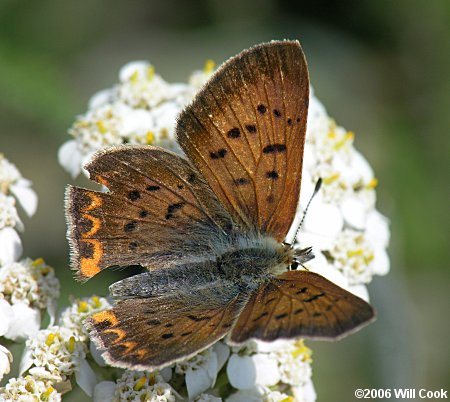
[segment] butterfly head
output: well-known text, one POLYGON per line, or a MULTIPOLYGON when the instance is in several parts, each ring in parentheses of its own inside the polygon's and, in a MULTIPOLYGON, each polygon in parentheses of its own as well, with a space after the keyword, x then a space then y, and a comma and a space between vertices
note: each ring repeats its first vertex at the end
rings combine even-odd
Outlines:
POLYGON ((302 248, 303 249, 295 248, 293 244, 286 243, 282 243, 282 249, 281 253, 284 257, 284 262, 288 264, 290 270, 296 270, 299 266, 303 266, 303 264, 311 260, 315 257, 312 251, 312 247, 302 248))

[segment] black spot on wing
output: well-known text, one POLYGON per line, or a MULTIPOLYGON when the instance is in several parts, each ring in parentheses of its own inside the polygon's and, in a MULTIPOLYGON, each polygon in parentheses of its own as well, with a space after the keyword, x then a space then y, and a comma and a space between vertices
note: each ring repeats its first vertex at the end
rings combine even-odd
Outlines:
POLYGON ((166 333, 162 335, 161 338, 164 339, 169 339, 173 337, 175 335, 172 333, 166 333))
POLYGON ((160 186, 156 185, 150 185, 146 187, 146 190, 150 192, 152 192, 160 190, 160 186))
POLYGON ((277 180, 279 177, 278 173, 274 170, 266 172, 266 177, 273 180, 277 180))
POLYGON ((239 128, 236 127, 231 129, 227 132, 227 136, 230 138, 239 138, 241 134, 239 128))
POLYGON ((281 313, 283 314, 279 314, 275 316, 276 321, 277 320, 280 320, 288 316, 288 313, 281 313))
POLYGON ((245 185, 249 183, 249 180, 245 178, 239 178, 234 180, 234 183, 239 186, 241 185, 245 185))
POLYGON ((129 247, 130 250, 136 250, 138 246, 138 243, 134 241, 132 242, 130 242, 128 247, 129 247))
POLYGON ((267 154, 276 153, 281 153, 286 151, 286 145, 284 144, 277 143, 273 144, 270 144, 263 148, 263 153, 267 154))
POLYGON ((322 292, 318 294, 316 294, 308 298, 303 300, 303 302, 308 303, 316 300, 325 295, 326 294, 322 292))
POLYGON ((255 322, 268 315, 268 312, 264 312, 262 313, 257 317, 252 320, 255 322))
POLYGON ((223 148, 215 152, 210 152, 210 155, 211 159, 220 159, 224 158, 227 152, 227 150, 223 148))
POLYGON ((137 190, 133 190, 128 193, 128 197, 131 201, 135 201, 140 198, 140 192, 137 190))
POLYGON ((169 204, 167 210, 166 216, 165 217, 167 220, 172 218, 173 217, 175 212, 180 209, 184 206, 184 203, 182 202, 178 202, 180 203, 169 204))
POLYGON ((137 223, 136 221, 132 221, 127 223, 124 225, 124 231, 126 232, 130 232, 136 229, 137 225, 137 223))
POLYGON ((259 104, 257 107, 258 112, 262 114, 264 114, 267 110, 266 106, 262 104, 259 104))
POLYGON ((201 317, 192 315, 188 315, 187 317, 192 320, 196 322, 204 321, 206 320, 208 320, 212 317, 206 316, 201 317))

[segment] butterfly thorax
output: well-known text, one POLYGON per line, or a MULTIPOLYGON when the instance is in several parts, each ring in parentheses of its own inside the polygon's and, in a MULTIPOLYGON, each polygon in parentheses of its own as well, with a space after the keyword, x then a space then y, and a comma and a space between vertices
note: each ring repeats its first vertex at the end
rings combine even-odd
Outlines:
POLYGON ((247 246, 224 253, 217 258, 217 265, 220 273, 225 279, 242 283, 243 282, 251 287, 253 283, 255 286, 264 280, 287 271, 293 260, 293 250, 289 247, 274 240, 265 238, 247 246))

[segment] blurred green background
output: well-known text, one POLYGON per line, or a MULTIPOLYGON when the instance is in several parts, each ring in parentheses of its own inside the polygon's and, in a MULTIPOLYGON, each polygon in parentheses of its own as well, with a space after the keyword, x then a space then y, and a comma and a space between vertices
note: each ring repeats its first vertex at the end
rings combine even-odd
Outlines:
MULTIPOLYGON (((371 163, 379 180, 377 208, 391 219, 391 273, 386 277, 376 278, 369 287, 373 303, 379 312, 378 320, 368 328, 338 343, 308 343, 314 350, 314 379, 319 401, 351 401, 356 388, 405 388, 449 389, 450 370, 449 359, 449 191, 448 175, 450 112, 450 1, 371 0, 317 1, 261 0, 134 1, 98 0, 72 2, 55 0, 28 1, 2 0, 0 4, 0 150, 32 181, 39 196, 39 210, 32 220, 23 217, 26 229, 23 235, 25 255, 35 258, 41 256, 56 269, 63 288, 62 302, 67 302, 68 295, 106 294, 108 284, 116 280, 117 272, 104 273, 83 286, 75 282, 67 266, 68 257, 63 210, 64 187, 73 181, 57 163, 57 148, 69 138, 66 132, 76 115, 85 111, 89 97, 97 91, 116 83, 119 67, 131 60, 148 58, 167 81, 183 81, 209 57, 219 63, 248 46, 267 40, 289 38, 301 41, 309 63, 311 81, 319 98, 339 124, 356 133, 356 146, 371 163)), ((88 400, 81 395, 70 395, 67 400, 88 400)), ((88 184, 84 179, 78 179, 77 184, 88 184)))

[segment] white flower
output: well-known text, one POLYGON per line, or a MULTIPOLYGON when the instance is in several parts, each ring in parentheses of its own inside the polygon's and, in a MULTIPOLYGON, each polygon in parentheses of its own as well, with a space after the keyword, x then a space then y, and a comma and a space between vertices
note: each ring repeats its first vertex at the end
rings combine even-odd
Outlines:
POLYGON ((7 324, 8 328, 5 334, 4 333, 5 338, 15 341, 20 341, 28 338, 33 335, 39 330, 41 322, 41 314, 39 309, 30 307, 29 305, 23 302, 17 302, 10 307, 13 314, 11 319, 7 324))
POLYGON ((46 264, 41 257, 33 261, 28 258, 21 261, 5 265, 0 268, 0 296, 13 305, 20 302, 37 309, 47 309, 50 315, 54 315, 56 305, 56 301, 59 296, 59 282, 54 273, 54 269, 46 264))
POLYGON ((175 372, 179 374, 185 374, 185 380, 189 398, 191 399, 208 389, 214 386, 218 373, 226 361, 229 354, 229 348, 221 342, 217 342, 215 345, 191 358, 185 361, 176 364, 175 372))
POLYGON ((129 63, 122 68, 119 74, 121 82, 116 89, 119 98, 124 102, 134 108, 138 108, 149 109, 161 103, 168 96, 170 85, 162 79, 159 75, 155 74, 155 69, 149 62, 140 61, 129 63))
POLYGON ((311 356, 312 354, 311 349, 304 345, 303 340, 297 341, 284 341, 280 348, 270 353, 271 356, 277 361, 280 374, 280 379, 284 384, 288 384, 292 386, 300 386, 301 384, 305 384, 311 380, 312 373, 311 364, 311 356))
POLYGON ((81 148, 81 145, 79 141, 74 139, 66 142, 59 148, 58 153, 58 161, 61 166, 67 171, 71 174, 72 178, 76 178, 80 174, 82 166, 82 162, 84 157, 84 154, 81 148))
POLYGON ((298 386, 292 387, 292 390, 295 402, 315 402, 317 397, 314 387, 313 382, 310 380, 304 384, 300 386, 298 386))
MULTIPOLYGON (((303 341, 295 341, 279 340, 274 342, 265 342, 255 341, 247 342, 244 347, 234 348, 234 352, 228 362, 227 369, 227 373, 230 384, 235 388, 241 390, 253 390, 252 392, 270 387, 274 387, 280 383, 291 386, 300 386, 311 381, 311 350, 304 345, 303 341)), ((238 393, 236 397, 240 397, 248 393, 242 394, 238 393)))
POLYGON ((89 339, 88 331, 83 325, 83 321, 94 313, 100 311, 105 310, 111 307, 110 303, 108 302, 106 298, 95 296, 91 296, 80 300, 76 300, 62 312, 58 322, 59 325, 70 330, 80 339, 85 341, 85 340, 89 339))
POLYGON ((53 323, 56 309, 56 301, 59 296, 59 281, 55 276, 53 268, 49 267, 41 258, 34 261, 27 259, 22 261, 10 263, 0 267, 0 297, 1 301, 0 308, 0 314, 5 318, 1 325, 2 329, 1 331, 7 339, 18 340, 25 339, 35 333, 39 329, 41 320, 41 310, 47 309, 53 323))
POLYGON ((202 393, 194 399, 192 400, 195 402, 222 402, 222 398, 218 397, 213 395, 207 394, 202 393))
POLYGON ((362 233, 350 229, 346 229, 336 237, 331 245, 324 253, 333 267, 343 273, 348 280, 350 285, 362 284, 370 282, 374 274, 384 275, 389 270, 389 262, 384 248, 374 244, 362 233))
POLYGON ((19 236, 16 231, 11 227, 5 227, 2 229, 0 229, 0 266, 11 263, 18 260, 21 255, 23 250, 21 241, 19 236))
POLYGON ((192 73, 189 79, 189 83, 193 90, 197 91, 202 88, 207 81, 213 74, 215 68, 215 64, 213 60, 208 59, 205 63, 203 70, 197 70, 192 73))
POLYGON ((15 205, 15 199, 11 196, 0 193, 0 230, 7 227, 16 228, 21 231, 23 230, 23 225, 18 215, 15 205))
POLYGON ((295 402, 293 397, 281 392, 274 390, 274 391, 266 387, 258 386, 251 389, 243 390, 236 392, 226 399, 226 402, 295 402))
POLYGON ((0 346, 0 381, 4 376, 4 375, 9 373, 10 371, 10 365, 13 361, 13 357, 11 353, 8 349, 1 345, 0 346))
POLYGON ((13 310, 11 305, 5 300, 4 299, 0 299, 0 336, 4 336, 7 332, 10 326, 10 323, 14 320, 15 314, 13 310))
POLYGON ((109 146, 126 143, 135 144, 153 144, 163 146, 178 152, 180 149, 174 138, 176 116, 193 97, 199 85, 211 74, 213 65, 208 62, 203 72, 194 74, 191 84, 169 84, 156 74, 152 65, 147 62, 130 62, 120 70, 120 83, 113 88, 101 91, 91 98, 88 111, 76 119, 69 132, 74 138, 61 146, 58 153, 59 162, 74 178, 83 170, 82 166, 96 150, 109 146))
POLYGON ((89 110, 85 115, 79 116, 69 131, 69 133, 77 139, 79 147, 82 153, 87 153, 97 149, 112 145, 118 145, 122 143, 121 129, 122 121, 122 116, 127 108, 127 106, 122 104, 106 104, 94 109, 89 110))
POLYGON ((46 381, 38 380, 30 376, 25 376, 27 377, 13 378, 9 380, 5 387, 0 388, 0 402, 9 402, 13 401, 22 402, 38 402, 42 401, 53 402, 61 402, 62 398, 61 394, 46 381))
POLYGON ((87 349, 85 343, 76 336, 69 329, 57 326, 53 326, 38 332, 32 337, 27 340, 25 349, 20 366, 20 370, 21 374, 27 371, 35 378, 39 378, 57 384, 62 387, 70 387, 70 379, 72 374, 76 374, 77 382, 80 386, 88 395, 92 395, 93 392, 95 376, 85 360, 87 349))
POLYGON ((35 192, 31 188, 31 182, 23 178, 16 166, 11 163, 0 153, 0 193, 6 195, 11 194, 16 197, 16 198, 27 214, 29 216, 34 215, 37 207, 37 197, 35 192))
POLYGON ((111 381, 102 381, 98 383, 95 386, 93 394, 93 402, 108 402, 113 401, 113 399, 116 387, 116 383, 111 381))
MULTIPOLYGON (((143 402, 175 402, 176 398, 178 395, 163 379, 159 374, 155 373, 126 370, 123 374, 121 378, 117 380, 112 400, 114 402, 143 402)), ((102 384, 102 393, 107 394, 111 389, 110 384, 102 384)))

